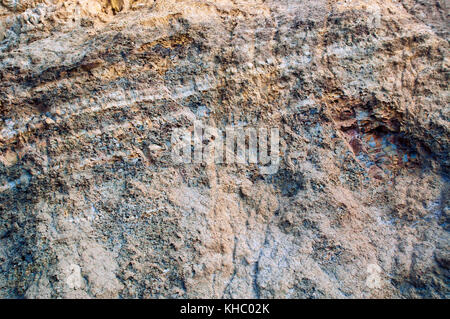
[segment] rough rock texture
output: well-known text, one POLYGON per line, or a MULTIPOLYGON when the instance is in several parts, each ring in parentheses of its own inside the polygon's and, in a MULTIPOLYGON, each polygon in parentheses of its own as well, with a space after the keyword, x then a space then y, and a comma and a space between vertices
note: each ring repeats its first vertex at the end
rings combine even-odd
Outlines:
POLYGON ((0 298, 196 298, 200 297, 227 298, 449 298, 449 291, 449 82, 448 0, 228 0, 206 1, 182 0, 89 0, 47 1, 2 0, 0 16, 0 298), (220 129, 228 125, 280 127, 282 162, 277 174, 263 176, 255 165, 195 164, 175 166, 170 156, 171 131, 177 127, 191 127, 193 118, 220 129))

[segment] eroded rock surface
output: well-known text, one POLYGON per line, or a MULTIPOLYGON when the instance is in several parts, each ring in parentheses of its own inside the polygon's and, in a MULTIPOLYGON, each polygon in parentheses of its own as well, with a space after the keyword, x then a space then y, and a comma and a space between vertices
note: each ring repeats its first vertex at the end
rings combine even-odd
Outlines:
POLYGON ((221 0, 217 1, 171 0, 105 0, 51 1, 2 0, 0 18, 0 298, 196 298, 200 297, 227 298, 449 298, 449 213, 448 0, 221 0), (263 176, 255 165, 215 164, 176 165, 170 157, 171 132, 176 128, 190 128, 195 119, 213 127, 246 126, 279 127, 282 159, 277 173, 263 176))

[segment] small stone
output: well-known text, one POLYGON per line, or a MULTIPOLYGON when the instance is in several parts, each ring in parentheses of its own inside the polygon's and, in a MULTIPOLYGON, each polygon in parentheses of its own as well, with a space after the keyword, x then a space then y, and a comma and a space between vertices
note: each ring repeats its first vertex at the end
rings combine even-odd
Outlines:
POLYGON ((148 147, 149 151, 156 152, 161 150, 162 148, 161 146, 154 144, 152 144, 148 147))
POLYGON ((3 156, 0 156, 0 160, 6 167, 10 167, 14 165, 18 162, 18 157, 16 153, 12 151, 8 150, 3 156))
POLYGON ((81 267, 75 264, 70 265, 70 275, 67 277, 66 282, 70 289, 79 289, 81 288, 83 283, 83 279, 81 275, 81 267))
POLYGON ((48 125, 54 124, 56 122, 54 120, 48 117, 45 119, 45 123, 48 125))
POLYGON ((253 183, 252 182, 248 180, 243 180, 240 187, 240 190, 243 196, 248 197, 251 195, 253 183))

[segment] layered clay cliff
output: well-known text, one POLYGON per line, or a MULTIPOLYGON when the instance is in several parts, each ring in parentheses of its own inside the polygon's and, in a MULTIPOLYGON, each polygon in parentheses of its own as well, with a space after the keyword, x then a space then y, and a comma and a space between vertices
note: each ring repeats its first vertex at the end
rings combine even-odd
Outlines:
POLYGON ((449 298, 449 291, 449 54, 448 1, 444 0, 128 0, 2 0, 0 16, 0 298, 449 298), (262 174, 256 165, 210 163, 176 164, 171 157, 171 134, 175 128, 191 129, 195 120, 215 128, 255 126, 280 129, 280 168, 273 174, 262 174))

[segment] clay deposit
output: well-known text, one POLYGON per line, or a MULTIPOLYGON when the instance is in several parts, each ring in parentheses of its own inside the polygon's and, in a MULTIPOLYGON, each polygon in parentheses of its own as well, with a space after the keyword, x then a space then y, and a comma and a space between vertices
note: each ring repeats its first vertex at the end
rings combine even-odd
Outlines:
POLYGON ((449 51, 448 0, 133 0, 2 0, 0 14, 0 298, 449 298, 449 291, 449 51), (262 174, 257 164, 204 163, 176 164, 171 156, 173 130, 178 128, 193 130, 193 120, 221 130, 230 127, 278 127, 280 138, 280 166, 274 174, 262 174))

